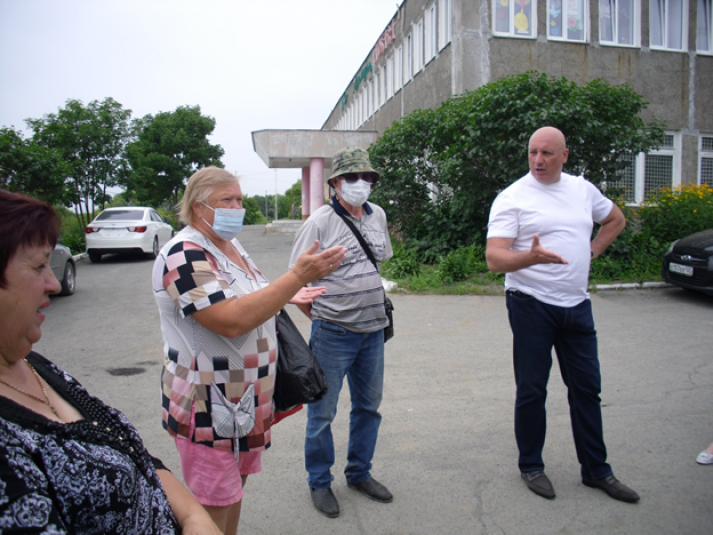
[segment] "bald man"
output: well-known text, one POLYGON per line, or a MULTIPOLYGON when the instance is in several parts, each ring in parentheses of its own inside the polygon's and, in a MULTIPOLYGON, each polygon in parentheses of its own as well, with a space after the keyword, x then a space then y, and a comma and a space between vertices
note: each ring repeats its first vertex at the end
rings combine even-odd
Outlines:
POLYGON ((638 494, 615 478, 609 465, 603 435, 600 403, 601 379, 592 309, 587 290, 590 261, 604 251, 625 227, 625 219, 620 209, 591 183, 581 177, 561 172, 569 154, 563 132, 551 126, 536 131, 530 138, 528 152, 530 172, 500 193, 491 207, 487 239, 486 260, 491 271, 505 274, 506 302, 513 339, 513 357, 516 386, 515 429, 521 475, 529 489, 542 497, 553 499, 556 494, 545 472, 542 454, 545 441, 547 384, 552 364, 552 347, 556 352, 563 380, 568 390, 572 430, 584 485, 602 490, 615 499, 632 503, 639 500, 638 494), (591 240, 594 221, 601 225, 596 237, 591 240))

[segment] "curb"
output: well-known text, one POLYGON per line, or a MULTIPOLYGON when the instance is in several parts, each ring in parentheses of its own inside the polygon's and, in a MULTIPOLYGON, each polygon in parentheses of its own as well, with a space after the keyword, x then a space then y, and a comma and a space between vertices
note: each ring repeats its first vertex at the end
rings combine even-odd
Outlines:
POLYGON ((73 255, 73 257, 72 257, 75 262, 77 262, 85 258, 87 258, 88 254, 85 252, 86 253, 81 253, 77 255, 73 255))
POLYGON ((594 285, 589 287, 588 290, 592 291, 613 290, 636 289, 659 288, 673 287, 674 286, 666 282, 648 281, 650 282, 636 283, 620 283, 610 284, 594 285))

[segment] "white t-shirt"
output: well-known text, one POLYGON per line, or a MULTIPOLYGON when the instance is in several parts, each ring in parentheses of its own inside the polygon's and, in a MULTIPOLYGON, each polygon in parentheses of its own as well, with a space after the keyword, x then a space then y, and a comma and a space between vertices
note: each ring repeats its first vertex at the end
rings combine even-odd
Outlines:
POLYGON ((511 250, 520 251, 531 249, 533 235, 537 234, 543 247, 562 256, 569 264, 539 264, 506 274, 505 287, 519 290, 547 304, 565 307, 573 307, 589 297, 587 290, 591 253, 590 247, 593 222, 600 222, 610 214, 613 204, 593 184, 581 177, 562 173, 559 182, 547 185, 540 183, 529 173, 499 193, 491 208, 488 227, 488 238, 515 238, 511 250))

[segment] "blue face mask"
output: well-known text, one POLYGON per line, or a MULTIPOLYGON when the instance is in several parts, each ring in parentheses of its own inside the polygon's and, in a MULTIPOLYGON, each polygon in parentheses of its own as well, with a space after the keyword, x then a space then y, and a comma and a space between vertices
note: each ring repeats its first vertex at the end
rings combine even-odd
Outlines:
POLYGON ((206 220, 202 218, 205 223, 208 224, 219 237, 227 241, 231 240, 241 231, 246 210, 244 208, 238 209, 213 208, 201 201, 204 206, 214 211, 215 215, 213 225, 210 225, 206 220))

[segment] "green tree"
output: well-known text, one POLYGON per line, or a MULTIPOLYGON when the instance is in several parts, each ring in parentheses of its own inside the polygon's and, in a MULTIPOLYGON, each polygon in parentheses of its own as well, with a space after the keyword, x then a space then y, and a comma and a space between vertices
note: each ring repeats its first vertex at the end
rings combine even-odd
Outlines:
POLYGON ((181 106, 173 112, 161 112, 154 116, 148 115, 134 123, 137 139, 126 148, 131 170, 125 183, 127 197, 135 199, 138 203, 158 206, 165 202, 176 205, 188 179, 197 169, 212 165, 224 167, 220 159, 225 153, 221 146, 209 143, 208 136, 213 132, 216 122, 212 117, 201 115, 199 106, 181 106))
POLYGON ((119 184, 126 171, 126 161, 124 157, 124 149, 131 136, 129 121, 132 111, 123 109, 122 105, 109 97, 101 101, 92 101, 85 107, 80 100, 71 99, 55 114, 46 114, 42 119, 28 119, 27 123, 34 131, 33 141, 47 148, 57 150, 68 167, 64 182, 69 203, 73 205, 78 219, 81 225, 87 225, 89 215, 96 207, 101 207, 112 198, 107 193, 107 188, 119 184))
POLYGON ((265 219, 260 209, 257 201, 253 197, 244 196, 242 203, 244 209, 245 207, 246 212, 243 224, 248 225, 265 224, 265 219))
POLYGON ((655 148, 663 136, 663 124, 655 119, 646 125, 640 115, 647 106, 642 97, 626 85, 613 86, 602 80, 595 80, 583 86, 534 71, 501 79, 446 101, 437 110, 419 110, 395 124, 369 149, 372 162, 383 174, 373 193, 374 201, 383 206, 396 230, 414 247, 432 260, 460 246, 467 246, 485 234, 490 206, 498 192, 528 171, 527 146, 530 135, 541 126, 555 126, 567 136, 570 153, 564 171, 582 175, 599 186, 617 184, 621 170, 630 164, 622 157, 655 148))
MULTIPOLYGON (((264 196, 258 195, 251 197, 257 202, 259 209, 266 221, 271 221, 277 219, 275 215, 275 196, 268 194, 264 196)), ((279 197, 278 199, 278 212, 279 210, 279 197)))
POLYGON ((298 180, 285 192, 284 196, 278 197, 278 206, 281 218, 301 219, 302 215, 302 181, 298 180))
POLYGON ((34 142, 30 139, 25 139, 21 133, 11 128, 1 128, 0 133, 0 187, 12 191, 21 192, 41 199, 52 204, 63 206, 68 204, 69 198, 64 186, 65 178, 72 172, 69 166, 62 158, 60 152, 56 149, 49 149, 34 142))

